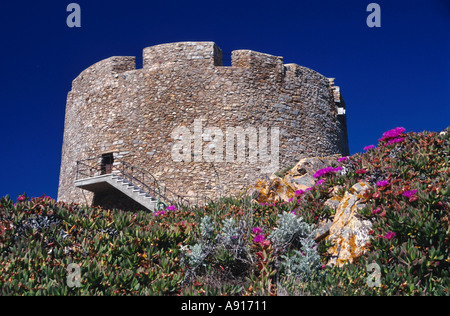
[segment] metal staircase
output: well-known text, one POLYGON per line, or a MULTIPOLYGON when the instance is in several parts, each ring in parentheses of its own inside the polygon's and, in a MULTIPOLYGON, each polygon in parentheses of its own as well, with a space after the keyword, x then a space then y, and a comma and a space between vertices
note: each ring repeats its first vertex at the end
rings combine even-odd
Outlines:
POLYGON ((166 189, 160 187, 155 177, 147 171, 123 161, 115 161, 105 165, 103 157, 97 157, 78 161, 77 162, 77 173, 74 185, 79 188, 87 190, 95 193, 116 192, 118 191, 124 194, 148 210, 153 211, 169 204, 176 204, 183 203, 183 197, 175 194, 166 189), (170 194, 170 198, 166 195, 170 194))

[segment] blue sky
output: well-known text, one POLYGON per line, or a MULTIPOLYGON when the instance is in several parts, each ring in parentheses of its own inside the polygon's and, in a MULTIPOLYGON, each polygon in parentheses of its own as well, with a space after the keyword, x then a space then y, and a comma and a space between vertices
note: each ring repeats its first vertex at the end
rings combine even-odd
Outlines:
POLYGON ((8 194, 14 199, 25 191, 30 196, 48 195, 56 199, 60 166, 66 97, 72 82, 81 71, 98 61, 113 56, 137 56, 138 62, 142 62, 142 48, 158 44, 181 41, 213 41, 227 54, 236 49, 249 49, 284 57, 285 63, 294 63, 311 68, 328 77, 335 77, 347 104, 347 121, 351 154, 360 152, 364 146, 377 143, 383 132, 401 125, 408 131, 440 131, 450 124, 450 0, 406 0, 374 1, 381 6, 381 28, 369 28, 366 23, 368 0, 263 1, 155 1, 151 0, 105 1, 40 1, 2 0, 0 7, 0 32, 3 45, 0 51, 0 176, 0 196, 8 194), (81 28, 68 28, 66 6, 72 2, 78 3, 81 8, 81 28))

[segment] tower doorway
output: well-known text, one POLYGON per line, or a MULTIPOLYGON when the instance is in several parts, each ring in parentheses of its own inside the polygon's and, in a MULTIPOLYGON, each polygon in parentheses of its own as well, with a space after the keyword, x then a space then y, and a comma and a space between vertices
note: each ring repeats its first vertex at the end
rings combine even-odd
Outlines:
POLYGON ((108 153, 106 154, 102 154, 101 167, 101 175, 113 173, 112 172, 112 171, 114 160, 113 153, 108 153))

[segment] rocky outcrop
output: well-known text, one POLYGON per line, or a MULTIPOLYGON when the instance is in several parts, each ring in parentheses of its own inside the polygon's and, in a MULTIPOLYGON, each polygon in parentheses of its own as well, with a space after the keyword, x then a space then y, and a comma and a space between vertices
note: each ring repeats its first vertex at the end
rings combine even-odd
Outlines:
MULTIPOLYGON (((344 197, 340 200, 335 209, 335 214, 332 220, 320 225, 318 231, 321 234, 317 237, 325 237, 332 245, 328 251, 331 257, 327 265, 332 265, 336 264, 340 266, 346 263, 352 263, 354 259, 358 257, 364 253, 366 249, 366 244, 370 242, 370 237, 369 232, 372 228, 372 224, 369 220, 365 220, 358 215, 358 211, 365 207, 364 193, 370 186, 362 181, 352 186, 350 190, 345 193, 344 197)), ((329 205, 336 205, 336 197, 333 197, 326 202, 329 205)))
POLYGON ((313 176, 316 171, 337 162, 339 155, 323 157, 315 157, 302 159, 292 168, 283 174, 280 175, 272 174, 269 180, 265 180, 261 179, 257 181, 253 191, 253 196, 256 202, 261 203, 272 203, 278 201, 289 201, 290 198, 294 197, 296 191, 301 190, 305 190, 315 184, 316 180, 313 176))
MULTIPOLYGON (((316 231, 316 243, 324 239, 332 244, 328 251, 330 256, 329 265, 341 265, 352 262, 366 251, 366 246, 370 241, 369 232, 373 226, 371 222, 362 218, 359 214, 359 210, 365 207, 365 203, 364 192, 371 187, 365 182, 359 182, 351 187, 343 196, 337 194, 338 189, 336 186, 332 191, 332 196, 323 204, 327 207, 333 209, 335 215, 320 222, 316 231)), ((315 185, 317 179, 313 177, 317 171, 337 163, 338 156, 320 157, 302 159, 295 166, 283 174, 271 176, 270 180, 259 180, 256 184, 253 193, 254 200, 259 203, 273 203, 277 201, 288 201, 295 196, 296 190, 305 190, 315 185)))

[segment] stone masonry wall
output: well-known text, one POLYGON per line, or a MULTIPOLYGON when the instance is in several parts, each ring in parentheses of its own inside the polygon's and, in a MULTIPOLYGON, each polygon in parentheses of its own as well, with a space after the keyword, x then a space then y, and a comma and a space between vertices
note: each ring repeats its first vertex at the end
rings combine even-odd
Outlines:
POLYGON ((72 89, 68 94, 67 101, 58 200, 92 204, 95 199, 93 193, 74 187, 77 161, 113 152, 118 165, 121 160, 148 170, 168 189, 180 195, 189 197, 198 202, 221 195, 237 193, 244 190, 261 176, 263 165, 260 161, 225 162, 207 162, 194 151, 190 162, 175 162, 172 158, 172 148, 177 140, 172 137, 175 129, 185 127, 194 134, 194 122, 201 122, 203 133, 202 149, 209 148, 207 128, 220 128, 225 135, 228 127, 257 128, 267 128, 270 142, 270 132, 279 127, 279 159, 280 169, 293 165, 302 158, 335 154, 348 155, 348 147, 345 120, 345 106, 338 87, 334 87, 334 81, 310 69, 294 64, 283 65, 283 58, 248 50, 232 51, 232 67, 222 67, 222 51, 213 42, 182 42, 155 46, 144 49, 143 69, 135 69, 135 57, 112 57, 99 62, 83 71, 73 82, 72 89))

